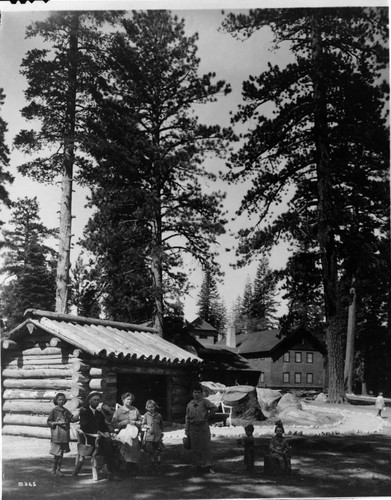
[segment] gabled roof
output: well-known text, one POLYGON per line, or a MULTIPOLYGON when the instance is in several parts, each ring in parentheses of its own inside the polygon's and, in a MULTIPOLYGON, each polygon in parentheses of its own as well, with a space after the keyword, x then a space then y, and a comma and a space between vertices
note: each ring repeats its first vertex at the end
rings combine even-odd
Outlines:
POLYGON ((28 334, 25 327, 29 328, 29 325, 38 328, 91 355, 102 357, 108 356, 123 359, 145 360, 178 364, 196 364, 203 362, 201 358, 161 338, 154 329, 132 324, 62 314, 30 309, 25 312, 27 319, 10 333, 9 338, 15 340, 28 334))
POLYGON ((219 335, 217 329, 201 318, 199 317, 198 316, 195 320, 188 324, 187 331, 193 333, 197 335, 211 335, 215 336, 219 335))
POLYGON ((280 336, 279 338, 280 330, 278 329, 274 329, 272 330, 267 330, 256 332, 249 333, 243 340, 238 349, 238 354, 259 353, 267 353, 277 345, 281 340, 280 336))
POLYGON ((199 351, 199 354, 203 359, 205 363, 203 370, 211 369, 220 370, 228 370, 253 371, 251 361, 238 354, 235 349, 222 346, 217 346, 215 344, 205 347, 199 351))
POLYGON ((193 327, 194 330, 207 330, 213 332, 217 332, 217 329, 201 318, 199 317, 189 324, 193 327))
MULTIPOLYGON (((326 353, 326 348, 323 343, 303 327, 298 327, 288 335, 283 337, 280 336, 281 331, 278 329, 273 329, 254 332, 246 334, 240 334, 236 336, 237 348, 231 348, 225 347, 245 357, 270 357, 274 360, 278 359, 282 354, 293 347, 303 338, 314 348, 324 354, 326 353)), ((225 340, 215 344, 216 347, 223 348, 225 340)))

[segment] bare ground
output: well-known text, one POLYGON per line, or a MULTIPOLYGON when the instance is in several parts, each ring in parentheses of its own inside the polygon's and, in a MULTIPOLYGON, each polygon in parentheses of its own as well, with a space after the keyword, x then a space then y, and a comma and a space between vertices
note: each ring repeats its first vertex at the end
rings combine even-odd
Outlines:
POLYGON ((284 426, 292 448, 292 475, 283 477, 266 476, 263 471, 263 455, 266 451, 274 427, 269 421, 256 427, 256 470, 251 475, 244 470, 242 450, 237 444, 237 438, 243 431, 241 427, 212 428, 216 475, 195 476, 189 454, 181 445, 183 429, 177 428, 165 434, 166 451, 163 457, 162 473, 158 476, 148 475, 143 466, 139 476, 118 482, 110 482, 103 478, 97 482, 92 481, 90 468, 87 464, 77 479, 71 477, 75 458, 76 444, 71 444, 71 452, 65 456, 63 467, 64 477, 51 477, 52 457, 48 454, 49 444, 47 440, 8 436, 3 436, 3 498, 16 500, 20 498, 43 499, 57 498, 72 499, 130 499, 135 500, 249 498, 372 497, 391 496, 391 476, 390 463, 391 441, 391 411, 387 409, 382 419, 374 417, 374 407, 355 407, 344 405, 307 405, 310 410, 319 416, 316 423, 289 422, 284 426))

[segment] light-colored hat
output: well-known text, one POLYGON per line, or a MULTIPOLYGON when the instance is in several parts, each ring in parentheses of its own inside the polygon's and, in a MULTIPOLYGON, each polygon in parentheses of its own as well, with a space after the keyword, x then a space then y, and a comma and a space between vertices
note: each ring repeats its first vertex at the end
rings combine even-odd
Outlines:
POLYGON ((89 393, 86 398, 86 400, 88 403, 93 396, 97 396, 101 397, 102 395, 103 394, 97 391, 93 391, 89 393))

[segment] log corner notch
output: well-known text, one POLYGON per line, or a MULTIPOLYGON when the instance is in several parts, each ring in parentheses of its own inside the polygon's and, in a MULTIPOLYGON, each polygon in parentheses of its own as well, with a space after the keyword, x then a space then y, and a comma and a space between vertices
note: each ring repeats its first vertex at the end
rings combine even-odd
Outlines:
POLYGON ((2 348, 5 350, 14 350, 19 348, 19 346, 15 341, 8 339, 6 339, 2 341, 2 348))

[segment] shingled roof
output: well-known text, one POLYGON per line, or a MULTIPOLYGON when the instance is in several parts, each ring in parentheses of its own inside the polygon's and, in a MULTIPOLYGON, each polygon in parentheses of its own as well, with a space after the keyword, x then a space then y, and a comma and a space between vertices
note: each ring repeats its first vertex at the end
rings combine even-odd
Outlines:
POLYGON ((27 335, 32 326, 40 329, 56 337, 88 354, 101 357, 108 356, 121 359, 145 360, 178 364, 197 364, 202 362, 201 358, 161 338, 155 329, 133 324, 68 315, 38 310, 30 309, 25 312, 26 320, 9 334, 9 338, 16 341, 22 336, 27 335))

